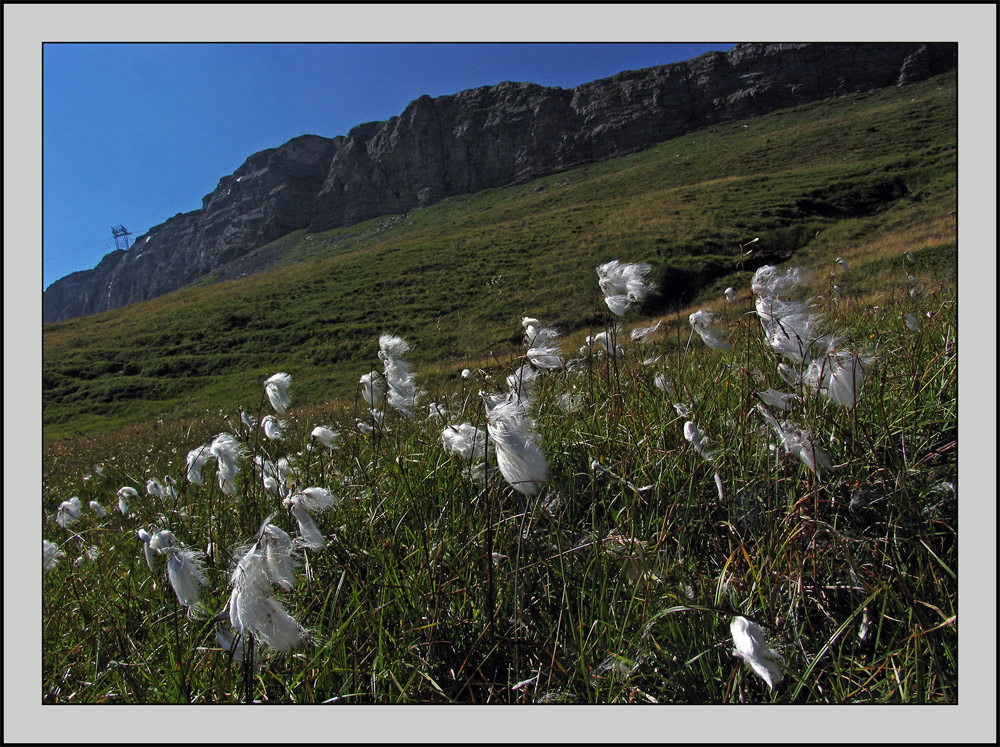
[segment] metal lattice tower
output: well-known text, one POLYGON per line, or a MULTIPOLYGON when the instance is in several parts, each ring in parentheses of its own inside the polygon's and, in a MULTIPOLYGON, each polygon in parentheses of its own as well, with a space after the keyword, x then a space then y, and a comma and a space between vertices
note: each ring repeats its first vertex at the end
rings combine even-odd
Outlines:
POLYGON ((116 249, 123 249, 127 250, 129 247, 129 243, 128 236, 133 235, 123 226, 111 228, 116 245, 116 249), (124 241, 124 246, 122 246, 122 241, 124 241))

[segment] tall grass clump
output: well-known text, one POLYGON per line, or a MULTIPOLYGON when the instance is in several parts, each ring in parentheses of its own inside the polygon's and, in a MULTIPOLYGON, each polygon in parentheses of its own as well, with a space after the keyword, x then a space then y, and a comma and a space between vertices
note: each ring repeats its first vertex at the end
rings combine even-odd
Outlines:
POLYGON ((870 305, 851 292, 859 265, 765 266, 746 272, 716 301, 654 319, 642 318, 639 304, 655 291, 642 263, 605 262, 591 281, 592 328, 565 334, 529 315, 509 320, 515 353, 458 365, 450 388, 425 383, 409 356, 420 348, 419 334, 383 332, 369 343, 370 366, 358 369, 356 396, 321 406, 296 407, 294 368, 271 375, 242 395, 250 410, 132 429, 48 451, 43 489, 43 697, 46 702, 213 703, 956 703, 957 694, 957 300, 949 287, 921 287, 919 264, 896 255, 897 282, 870 305))

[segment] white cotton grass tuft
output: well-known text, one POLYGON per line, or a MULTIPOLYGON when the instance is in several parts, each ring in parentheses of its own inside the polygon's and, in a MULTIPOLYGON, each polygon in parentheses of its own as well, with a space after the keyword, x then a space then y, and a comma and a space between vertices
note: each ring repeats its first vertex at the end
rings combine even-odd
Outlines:
POLYGON ((759 414, 772 426, 779 438, 781 448, 790 454, 796 456, 812 471, 821 479, 834 469, 833 463, 827 454, 817 446, 809 433, 801 429, 793 423, 787 420, 779 421, 762 404, 756 407, 759 414))
POLYGON ((100 504, 97 500, 91 500, 89 503, 89 507, 101 518, 105 517, 107 512, 100 504))
POLYGON ((291 536, 279 527, 267 523, 263 529, 263 536, 265 540, 265 562, 269 576, 274 583, 286 590, 291 590, 295 583, 295 567, 296 559, 293 540, 291 536))
POLYGON ((283 558, 269 563, 269 553, 275 558, 284 554, 286 534, 269 524, 265 524, 256 543, 243 554, 231 576, 232 591, 230 596, 229 615, 232 626, 243 637, 250 635, 277 651, 286 653, 300 647, 307 636, 306 632, 270 593, 270 586, 273 582, 287 589, 292 582, 288 575, 289 569, 283 558), (270 548, 273 543, 277 548, 270 548))
POLYGON ((736 298, 735 292, 732 287, 727 287, 724 292, 724 295, 727 301, 731 303, 735 302, 736 298))
POLYGON ((652 325, 643 327, 637 327, 632 330, 630 334, 631 340, 635 342, 649 342, 653 334, 658 331, 663 321, 659 320, 652 325))
POLYGON ((848 351, 839 351, 828 354, 828 377, 826 381, 826 395, 830 401, 842 407, 855 407, 867 374, 867 368, 865 364, 859 357, 848 351))
POLYGON ((913 332, 919 332, 920 326, 919 320, 917 316, 911 313, 907 313, 902 316, 909 330, 913 332))
POLYGON ((836 405, 843 407, 855 407, 867 374, 867 366, 859 357, 847 351, 830 351, 822 358, 812 361, 802 376, 802 381, 807 390, 820 393, 836 405))
POLYGON ((73 522, 80 518, 82 511, 82 504, 80 498, 75 496, 63 502, 58 506, 55 520, 61 527, 66 528, 73 522))
POLYGON ((635 264, 623 263, 618 260, 613 260, 597 267, 600 288, 607 306, 615 315, 622 316, 634 305, 641 303, 655 290, 655 285, 647 280, 647 276, 651 269, 650 264, 635 264))
POLYGON ((209 447, 211 454, 217 458, 218 464, 217 477, 220 488, 226 495, 234 495, 236 491, 235 479, 240 470, 239 462, 246 454, 246 449, 235 437, 227 433, 220 433, 212 442, 209 447))
POLYGON ((64 557, 64 553, 57 544, 43 539, 43 572, 49 572, 55 569, 60 559, 64 557))
POLYGON ((291 384, 292 378, 290 374, 284 372, 280 372, 268 378, 265 382, 265 392, 274 410, 280 415, 284 415, 291 404, 291 398, 288 390, 291 384))
POLYGON ((670 396, 676 396, 673 387, 662 372, 658 372, 654 375, 653 380, 654 386, 670 396))
POLYGON ((328 449, 333 450, 339 447, 339 441, 340 433, 336 432, 329 428, 324 426, 316 426, 311 433, 311 437, 317 440, 321 443, 328 449))
POLYGON ((766 390, 757 392, 757 396, 762 402, 768 406, 785 411, 790 411, 791 407, 791 401, 795 395, 788 393, 783 393, 775 389, 771 388, 766 390))
POLYGON ((200 603, 199 587, 207 584, 203 566, 204 553, 188 548, 182 543, 168 530, 155 530, 152 533, 141 527, 137 532, 137 536, 143 543, 144 554, 151 572, 155 571, 156 557, 163 556, 167 558, 167 570, 168 578, 180 603, 189 609, 189 613, 193 613, 200 603))
POLYGON ((713 319, 711 313, 705 309, 701 309, 689 315, 689 321, 693 329, 711 349, 723 351, 728 351, 732 350, 732 345, 719 337, 716 332, 713 326, 713 319))
POLYGON ((149 532, 142 528, 137 531, 137 536, 143 543, 144 554, 148 566, 151 572, 154 571, 155 565, 155 556, 154 551, 150 544, 152 536, 149 532))
POLYGON ((772 693, 775 688, 783 679, 783 674, 780 667, 783 657, 776 651, 767 645, 763 630, 756 624, 739 615, 731 621, 730 628, 735 648, 734 653, 746 662, 756 675, 765 681, 772 693))
POLYGON ((433 402, 428 404, 428 417, 431 419, 443 419, 447 417, 447 411, 444 406, 435 402, 433 402))
POLYGON ((380 374, 374 371, 370 371, 360 377, 359 383, 361 387, 361 393, 363 398, 370 408, 374 409, 380 405, 385 393, 385 384, 380 374))
POLYGON ((159 551, 168 556, 167 565, 168 577, 178 599, 180 603, 192 611, 200 605, 199 592, 199 587, 208 583, 203 568, 202 553, 179 544, 159 551))
POLYGON ((793 268, 782 271, 771 265, 764 265, 757 270, 751 281, 751 289, 757 296, 778 297, 787 294, 804 282, 805 278, 801 268, 793 268))
POLYGON ((487 436, 483 431, 466 422, 458 425, 448 425, 442 430, 441 439, 446 450, 467 460, 480 459, 485 457, 486 440, 487 436))
POLYGON ((684 433, 685 439, 691 443, 697 453, 705 460, 710 462, 714 461, 715 457, 714 451, 710 448, 708 440, 705 436, 695 425, 691 420, 684 423, 684 433))
POLYGON ((79 555, 73 563, 77 566, 83 566, 90 563, 95 560, 100 556, 100 549, 94 545, 90 545, 80 556, 79 555))
POLYGON ((388 388, 387 400, 389 405, 407 417, 412 417, 414 408, 423 392, 417 386, 409 363, 403 358, 411 349, 409 343, 399 336, 383 333, 379 339, 379 350, 378 357, 383 361, 385 382, 388 388))
POLYGON ((561 355, 560 345, 557 341, 559 334, 555 329, 548 327, 541 327, 537 319, 530 317, 522 317, 522 324, 525 328, 525 335, 526 357, 535 367, 545 370, 561 370, 564 365, 561 355))
POLYGON ((280 440, 283 436, 286 423, 277 419, 274 415, 268 415, 261 419, 261 425, 267 438, 274 440, 280 440))
POLYGON ((802 382, 800 373, 794 368, 786 363, 780 363, 777 367, 778 374, 785 382, 794 387, 800 387, 802 382))
POLYGON ((487 432, 495 448, 497 465, 505 480, 517 491, 525 495, 537 495, 548 478, 548 465, 540 444, 540 440, 534 430, 534 421, 527 412, 524 401, 502 396, 481 394, 487 411, 487 432))
POLYGON ((206 462, 214 456, 212 452, 209 444, 205 444, 189 451, 186 458, 187 472, 187 478, 190 483, 197 485, 202 485, 202 469, 206 462))
MULTIPOLYGON (((612 343, 609 339, 609 335, 605 330, 592 336, 587 336, 585 340, 586 344, 591 350, 596 347, 601 348, 605 353, 612 353, 612 343)), ((614 344, 614 355, 621 355, 624 351, 620 345, 614 344)), ((616 328, 613 332, 613 337, 617 340, 617 332, 620 331, 616 328)))
POLYGON ((166 492, 164 487, 156 478, 150 478, 146 484, 146 493, 162 501, 166 496, 166 492))
POLYGON ((130 486, 122 486, 117 492, 119 512, 124 516, 126 516, 129 510, 127 500, 127 498, 134 499, 138 499, 138 493, 136 489, 130 486))
POLYGON ((283 501, 283 506, 290 509, 298 524, 300 532, 299 542, 304 546, 315 550, 322 549, 326 544, 325 537, 315 524, 310 512, 321 512, 333 506, 336 501, 335 497, 326 489, 318 487, 309 487, 291 495, 283 501))
POLYGON ((256 422, 252 415, 241 407, 239 408, 240 418, 242 423, 248 432, 252 432, 256 426, 256 422))

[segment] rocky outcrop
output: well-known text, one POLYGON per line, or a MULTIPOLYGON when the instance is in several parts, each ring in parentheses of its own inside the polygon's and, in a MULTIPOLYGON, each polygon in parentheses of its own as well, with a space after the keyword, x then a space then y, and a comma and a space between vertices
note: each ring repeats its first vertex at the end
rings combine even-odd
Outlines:
POLYGON ((530 83, 503 83, 436 98, 423 96, 412 102, 398 118, 356 126, 346 136, 332 139, 308 135, 254 155, 204 199, 202 210, 178 215, 137 238, 132 250, 109 253, 94 270, 78 272, 53 283, 43 296, 43 320, 48 322, 94 313, 159 295, 183 286, 292 231, 303 228, 319 231, 426 206, 451 196, 516 183, 640 150, 706 125, 746 118, 820 99, 919 81, 957 66, 957 44, 843 44, 740 44, 727 53, 712 53, 681 63, 623 73, 571 89, 546 88, 530 83))

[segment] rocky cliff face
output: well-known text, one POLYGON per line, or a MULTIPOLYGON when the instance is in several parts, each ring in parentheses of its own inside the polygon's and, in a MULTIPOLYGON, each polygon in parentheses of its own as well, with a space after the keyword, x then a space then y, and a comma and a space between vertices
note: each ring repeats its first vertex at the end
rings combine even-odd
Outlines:
POLYGON ((746 118, 824 98, 919 81, 957 66, 957 45, 906 43, 876 44, 781 44, 739 44, 726 54, 711 53, 686 62, 624 73, 567 90, 508 82, 432 99, 426 95, 412 102, 398 118, 356 126, 346 137, 328 138, 306 135, 252 156, 232 175, 223 177, 198 211, 177 215, 138 238, 131 250, 111 252, 95 269, 74 273, 53 283, 43 294, 43 321, 48 322, 76 317, 151 298, 181 287, 296 229, 320 231, 432 204, 447 197, 529 180, 591 162, 625 155, 709 124, 746 118))

